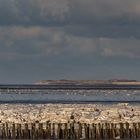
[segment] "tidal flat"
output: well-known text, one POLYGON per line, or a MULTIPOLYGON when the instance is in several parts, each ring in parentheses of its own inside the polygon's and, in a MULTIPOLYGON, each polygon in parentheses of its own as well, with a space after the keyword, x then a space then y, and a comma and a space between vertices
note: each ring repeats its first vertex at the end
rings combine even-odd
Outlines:
POLYGON ((134 105, 126 103, 119 103, 117 104, 108 105, 98 104, 0 104, 0 119, 1 123, 21 123, 19 124, 26 123, 43 123, 47 122, 54 123, 66 123, 70 122, 87 123, 89 124, 94 123, 117 123, 126 122, 130 123, 139 122, 140 118, 140 104, 134 105))

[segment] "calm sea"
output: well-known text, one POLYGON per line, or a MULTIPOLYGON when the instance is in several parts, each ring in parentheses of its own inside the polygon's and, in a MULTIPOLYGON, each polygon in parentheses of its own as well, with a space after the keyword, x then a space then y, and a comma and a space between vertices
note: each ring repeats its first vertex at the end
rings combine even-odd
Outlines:
POLYGON ((19 93, 13 92, 1 92, 0 95, 0 103, 39 103, 37 104, 46 103, 100 103, 109 104, 121 102, 128 102, 134 104, 139 104, 140 102, 140 90, 103 90, 105 91, 95 90, 72 90, 67 91, 65 90, 46 90, 44 91, 25 92, 17 92, 19 93))

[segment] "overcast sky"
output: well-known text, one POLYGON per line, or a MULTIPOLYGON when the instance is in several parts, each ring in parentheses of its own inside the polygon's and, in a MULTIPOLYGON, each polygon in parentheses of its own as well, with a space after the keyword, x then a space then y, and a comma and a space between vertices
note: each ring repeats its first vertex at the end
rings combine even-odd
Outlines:
POLYGON ((121 79, 133 79, 140 80, 140 0, 0 0, 0 83, 32 83, 38 80, 57 79, 112 79, 116 78, 121 79))

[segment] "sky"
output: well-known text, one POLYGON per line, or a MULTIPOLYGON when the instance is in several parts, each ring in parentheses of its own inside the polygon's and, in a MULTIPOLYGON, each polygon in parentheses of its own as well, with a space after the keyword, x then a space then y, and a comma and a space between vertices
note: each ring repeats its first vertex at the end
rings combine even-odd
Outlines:
POLYGON ((7 83, 33 83, 39 80, 68 79, 76 80, 87 79, 131 79, 140 80, 140 0, 0 0, 0 84, 7 83))

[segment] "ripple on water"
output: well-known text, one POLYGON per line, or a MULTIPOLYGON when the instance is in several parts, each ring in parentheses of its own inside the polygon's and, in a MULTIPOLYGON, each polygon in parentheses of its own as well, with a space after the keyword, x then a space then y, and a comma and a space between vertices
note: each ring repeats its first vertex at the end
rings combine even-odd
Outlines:
POLYGON ((53 91, 49 91, 30 93, 24 93, 24 94, 20 92, 20 94, 14 93, 16 92, 8 93, 0 93, 0 102, 17 103, 39 103, 46 103, 50 102, 55 103, 61 102, 62 103, 68 102, 85 103, 89 103, 101 102, 105 103, 118 102, 125 102, 136 103, 140 103, 140 91, 131 91, 133 90, 123 91, 113 90, 107 91, 95 90, 91 90, 85 91, 87 90, 68 91, 62 91, 57 90, 53 91))

